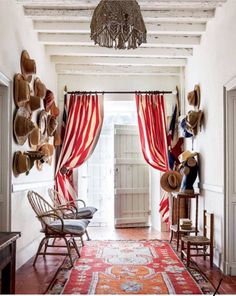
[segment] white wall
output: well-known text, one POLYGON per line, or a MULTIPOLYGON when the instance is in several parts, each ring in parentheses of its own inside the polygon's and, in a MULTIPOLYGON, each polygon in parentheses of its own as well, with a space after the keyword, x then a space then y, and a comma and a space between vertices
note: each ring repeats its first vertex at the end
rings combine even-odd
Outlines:
MULTIPOLYGON (((131 77, 123 76, 98 76, 58 75, 58 97, 60 100, 60 106, 63 107, 63 90, 65 85, 67 85, 68 91, 74 91, 78 90, 85 91, 123 91, 168 90, 175 90, 176 86, 180 84, 180 77, 154 76, 135 76, 131 77)), ((158 211, 160 199, 160 189, 159 172, 151 168, 150 167, 151 197, 151 222, 153 227, 160 231, 161 229, 161 219, 158 211)), ((107 95, 104 99, 113 101, 118 100, 133 100, 135 95, 107 95)), ((175 102, 175 97, 172 95, 166 95, 166 104, 167 114, 170 115, 172 111, 173 102, 175 102)))
MULTIPOLYGON (((12 0, 0 0, 0 72, 9 78, 13 88, 13 78, 15 73, 20 73, 20 58, 22 50, 26 49, 32 58, 36 60, 37 71, 37 75, 45 83, 47 88, 56 91, 56 77, 54 67, 50 62, 49 57, 45 54, 43 46, 38 43, 36 34, 33 30, 32 21, 25 18, 22 7, 18 5, 12 0)), ((35 254, 38 245, 37 241, 39 234, 40 225, 35 218, 35 215, 30 207, 26 196, 28 188, 33 188, 42 194, 46 193, 45 187, 49 185, 48 181, 53 181, 54 164, 40 172, 34 167, 28 176, 22 175, 16 178, 12 174, 12 186, 11 205, 11 231, 21 231, 22 236, 17 242, 17 265, 18 267, 35 254)), ((12 156, 16 150, 20 150, 24 151, 29 149, 28 142, 23 146, 19 146, 12 139, 12 156)), ((12 114, 15 110, 15 107, 12 95, 12 114)), ((35 113, 33 119, 37 116, 35 113)))
MULTIPOLYGON (((236 4, 236 0, 227 0, 229 1, 217 10, 215 18, 209 22, 206 33, 202 37, 201 46, 194 50, 193 58, 190 59, 187 69, 186 76, 186 88, 187 92, 193 89, 195 84, 200 83, 202 95, 202 100, 201 107, 204 111, 205 119, 204 127, 201 133, 197 138, 194 145, 195 150, 199 151, 201 156, 201 186, 203 187, 201 201, 201 206, 215 213, 215 263, 220 264, 220 258, 223 258, 224 236, 223 228, 224 222, 224 144, 223 117, 223 97, 223 86, 236 75, 236 57, 235 53, 236 45, 236 24, 235 20, 236 4)), ((191 145, 189 140, 188 146, 190 149, 191 145)))

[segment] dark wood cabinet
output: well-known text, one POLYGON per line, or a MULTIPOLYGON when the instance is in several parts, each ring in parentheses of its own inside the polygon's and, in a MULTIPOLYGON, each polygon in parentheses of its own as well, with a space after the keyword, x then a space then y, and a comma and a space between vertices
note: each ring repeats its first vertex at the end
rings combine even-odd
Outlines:
POLYGON ((16 259, 16 240, 20 237, 20 233, 18 232, 0 232, 0 290, 1 294, 14 294, 15 292, 15 279, 16 259))

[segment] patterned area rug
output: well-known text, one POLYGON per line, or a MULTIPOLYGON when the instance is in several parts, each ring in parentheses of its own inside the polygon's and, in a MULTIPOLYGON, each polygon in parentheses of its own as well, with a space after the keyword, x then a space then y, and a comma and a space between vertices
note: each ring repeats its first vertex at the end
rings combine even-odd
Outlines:
POLYGON ((212 293, 215 289, 211 289, 206 279, 196 270, 190 274, 191 268, 189 272, 168 243, 155 240, 153 241, 91 241, 86 243, 81 252, 81 258, 76 261, 72 270, 68 270, 69 262, 65 260, 53 283, 47 292, 49 294, 58 294, 62 293, 67 294, 203 294, 212 293))

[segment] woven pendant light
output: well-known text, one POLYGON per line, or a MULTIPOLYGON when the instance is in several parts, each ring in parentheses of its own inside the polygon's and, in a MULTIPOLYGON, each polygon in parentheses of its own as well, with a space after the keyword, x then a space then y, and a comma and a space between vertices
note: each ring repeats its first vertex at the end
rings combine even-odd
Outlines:
POLYGON ((140 9, 140 7, 136 0, 101 0, 100 2, 94 11, 90 27, 91 27, 91 38, 95 43, 102 47, 121 49, 135 49, 143 43, 146 43, 146 37, 147 33, 145 25, 140 9))

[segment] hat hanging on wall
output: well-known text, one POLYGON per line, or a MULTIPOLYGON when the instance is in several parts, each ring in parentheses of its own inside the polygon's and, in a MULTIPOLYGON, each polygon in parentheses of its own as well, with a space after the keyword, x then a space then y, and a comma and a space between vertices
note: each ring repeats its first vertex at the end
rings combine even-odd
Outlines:
POLYGON ((54 146, 60 146, 62 141, 61 142, 61 137, 58 131, 55 131, 54 136, 54 146))
POLYGON ((203 116, 203 112, 201 110, 195 111, 191 110, 193 111, 189 111, 186 117, 186 127, 187 131, 191 133, 195 136, 196 136, 201 128, 203 116))
POLYGON ((36 78, 34 81, 34 94, 42 99, 44 99, 47 90, 45 85, 43 84, 39 78, 36 78))
POLYGON ((26 103, 29 102, 30 98, 30 88, 29 84, 27 80, 25 80, 23 75, 18 73, 14 77, 14 99, 16 106, 21 107, 25 106, 26 103))
POLYGON ((180 154, 178 158, 179 158, 180 163, 182 163, 188 160, 189 158, 197 156, 199 154, 196 152, 191 151, 193 152, 191 152, 187 150, 185 151, 181 154, 180 154))
POLYGON ((47 112, 43 110, 42 110, 39 115, 38 118, 38 126, 40 130, 40 143, 42 144, 46 142, 48 137, 47 132, 47 112))
POLYGON ((164 173, 161 178, 160 181, 161 186, 164 191, 169 192, 177 192, 181 189, 180 188, 182 180, 182 177, 180 173, 176 171, 169 171, 165 173, 164 173))
POLYGON ((182 116, 180 116, 179 119, 179 133, 181 137, 186 138, 190 138, 194 135, 188 131, 186 127, 186 116, 184 115, 182 116))
POLYGON ((40 146, 40 129, 36 126, 32 131, 29 136, 29 144, 32 149, 36 149, 39 144, 40 146))
POLYGON ((51 115, 57 117, 59 116, 60 112, 59 108, 56 106, 55 102, 53 102, 51 107, 50 110, 51 115))
POLYGON ((44 100, 44 108, 46 112, 49 112, 54 102, 54 95, 52 91, 48 90, 47 89, 46 94, 44 100))
POLYGON ((32 75, 36 73, 36 64, 34 59, 31 59, 27 51, 25 50, 23 50, 21 56, 20 67, 21 65, 21 72, 28 81, 31 82, 32 78, 32 75))
POLYGON ((24 173, 28 173, 30 169, 30 158, 26 155, 21 152, 22 151, 18 151, 14 153, 13 162, 13 172, 15 176, 17 176, 24 173))
POLYGON ((39 152, 43 153, 43 158, 41 160, 37 160, 36 163, 37 169, 41 171, 43 168, 43 164, 46 163, 50 165, 51 165, 52 161, 52 158, 54 150, 54 146, 50 144, 45 144, 40 146, 39 145, 38 150, 39 152))
POLYGON ((17 111, 15 116, 14 121, 13 127, 14 133, 16 140, 19 145, 23 145, 27 139, 29 134, 31 133, 35 126, 34 125, 34 124, 31 120, 31 115, 29 111, 25 108, 24 107, 20 107, 17 111))
POLYGON ((53 115, 48 115, 47 120, 47 132, 49 136, 53 136, 58 126, 58 122, 56 118, 57 117, 51 116, 53 115))
POLYGON ((31 111, 35 111, 39 109, 40 109, 41 105, 41 100, 39 96, 30 96, 29 105, 31 111))
POLYGON ((200 105, 201 97, 200 87, 199 85, 195 85, 194 90, 188 93, 188 99, 189 105, 196 107, 196 109, 199 109, 200 105))

